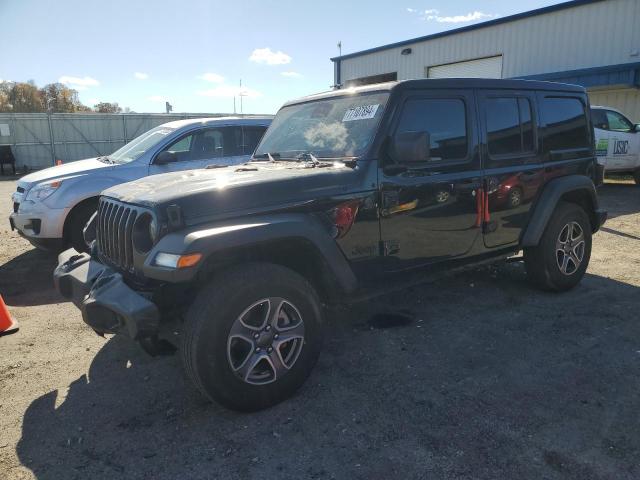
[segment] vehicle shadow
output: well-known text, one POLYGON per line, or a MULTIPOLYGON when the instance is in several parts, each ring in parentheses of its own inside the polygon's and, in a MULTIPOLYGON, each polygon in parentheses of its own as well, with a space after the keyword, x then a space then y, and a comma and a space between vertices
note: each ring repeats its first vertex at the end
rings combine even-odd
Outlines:
POLYGON ((32 402, 24 415, 22 435, 16 450, 20 460, 40 480, 67 478, 298 478, 639 478, 640 430, 638 386, 640 325, 637 321, 638 287, 588 274, 579 287, 563 295, 536 292, 527 285, 520 265, 508 265, 498 268, 485 268, 404 291, 329 317, 324 353, 307 383, 295 397, 266 411, 242 415, 202 401, 182 377, 178 356, 152 359, 124 338, 110 338, 93 359, 87 376, 80 377, 65 389, 49 392, 32 402), (409 312, 398 326, 368 322, 370 313, 386 308, 409 312))
POLYGON ((57 264, 57 256, 53 253, 33 248, 17 256, 0 266, 0 291, 6 304, 10 306, 33 306, 49 304, 64 301, 55 289, 53 282, 53 272, 57 264))
POLYGON ((633 182, 623 183, 614 183, 608 182, 598 188, 598 194, 601 206, 607 210, 609 219, 630 214, 636 213, 640 211, 640 187, 633 182))

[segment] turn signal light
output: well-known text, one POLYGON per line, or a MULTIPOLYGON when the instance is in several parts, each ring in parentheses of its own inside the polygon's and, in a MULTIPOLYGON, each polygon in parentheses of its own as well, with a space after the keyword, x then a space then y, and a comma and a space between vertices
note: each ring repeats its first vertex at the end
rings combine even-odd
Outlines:
POLYGON ((340 238, 346 235, 350 229, 354 221, 357 214, 360 203, 361 202, 356 200, 343 203, 334 208, 333 213, 333 221, 337 231, 336 238, 340 238))
POLYGON ((177 263, 177 268, 184 268, 193 266, 197 264, 202 258, 202 254, 198 253, 186 255, 181 255, 177 263))

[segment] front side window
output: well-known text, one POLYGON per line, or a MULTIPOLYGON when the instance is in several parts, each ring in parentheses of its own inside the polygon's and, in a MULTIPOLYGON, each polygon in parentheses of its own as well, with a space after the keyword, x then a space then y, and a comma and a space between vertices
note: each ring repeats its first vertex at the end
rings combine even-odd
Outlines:
POLYGON ((504 98, 489 98, 486 102, 486 115, 488 148, 491 155, 516 155, 534 151, 533 126, 530 101, 526 98, 506 97, 504 98))
POLYGON ((304 153, 310 153, 319 158, 349 158, 362 156, 373 139, 389 96, 387 92, 376 92, 338 97, 331 97, 315 101, 285 106, 277 114, 261 141, 255 152, 255 156, 278 155, 281 159, 294 158, 304 153))
POLYGON ((591 109, 591 117, 594 128, 605 130, 609 130, 609 126, 606 112, 601 109, 591 109))
POLYGON ((441 98, 437 99, 410 99, 404 105, 399 122, 396 133, 419 132, 428 132, 430 141, 430 162, 448 161, 464 159, 467 155, 468 149, 468 140, 465 102, 461 99, 450 99, 441 98))
POLYGON ((589 148, 590 135, 588 128, 584 105, 580 99, 568 97, 546 97, 542 103, 542 116, 546 126, 545 150, 551 151, 584 148, 589 148))
POLYGON ((242 128, 242 150, 243 154, 248 155, 252 154, 255 150, 266 130, 266 127, 262 126, 246 126, 242 128))
POLYGON ((203 160, 242 155, 241 138, 242 133, 240 127, 223 127, 219 128, 212 128, 200 130, 182 137, 164 149, 164 151, 169 151, 176 154, 178 161, 203 160))
POLYGON ((607 110, 606 113, 609 129, 614 131, 625 132, 629 132, 633 129, 633 124, 627 119, 622 115, 618 113, 613 111, 607 110))

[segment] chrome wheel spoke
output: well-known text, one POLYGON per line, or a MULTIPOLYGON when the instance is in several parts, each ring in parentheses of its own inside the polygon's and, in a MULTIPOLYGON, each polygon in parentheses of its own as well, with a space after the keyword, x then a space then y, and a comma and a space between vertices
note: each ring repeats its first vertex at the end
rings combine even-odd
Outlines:
POLYGON ((283 376, 289 369, 285 364, 280 353, 279 353, 278 349, 274 349, 268 356, 268 360, 273 370, 274 376, 274 380, 276 380, 283 376))
POLYGON ((239 375, 244 381, 248 381, 251 374, 256 367, 263 359, 267 358, 266 354, 253 353, 249 354, 245 360, 236 371, 239 375))
POLYGON ((579 223, 572 221, 562 228, 556 241, 556 257, 558 266, 561 272, 566 275, 570 275, 576 272, 579 268, 582 262, 584 256, 585 242, 585 237, 584 232, 579 223))

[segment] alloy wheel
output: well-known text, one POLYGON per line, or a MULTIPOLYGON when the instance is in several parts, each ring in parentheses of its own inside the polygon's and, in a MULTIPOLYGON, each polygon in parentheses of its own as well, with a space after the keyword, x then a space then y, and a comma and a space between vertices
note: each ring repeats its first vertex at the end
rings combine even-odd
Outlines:
POLYGON ((585 251, 585 238, 583 230, 579 223, 572 221, 565 225, 561 230, 556 242, 556 256, 557 264, 561 272, 565 275, 571 275, 576 272, 582 263, 585 251))
POLYGON ((304 344, 304 323, 300 312, 291 302, 279 297, 269 297, 257 301, 242 312, 234 322, 229 333, 227 343, 227 358, 232 371, 241 379, 249 384, 264 385, 278 380, 292 368, 298 359, 304 344))

